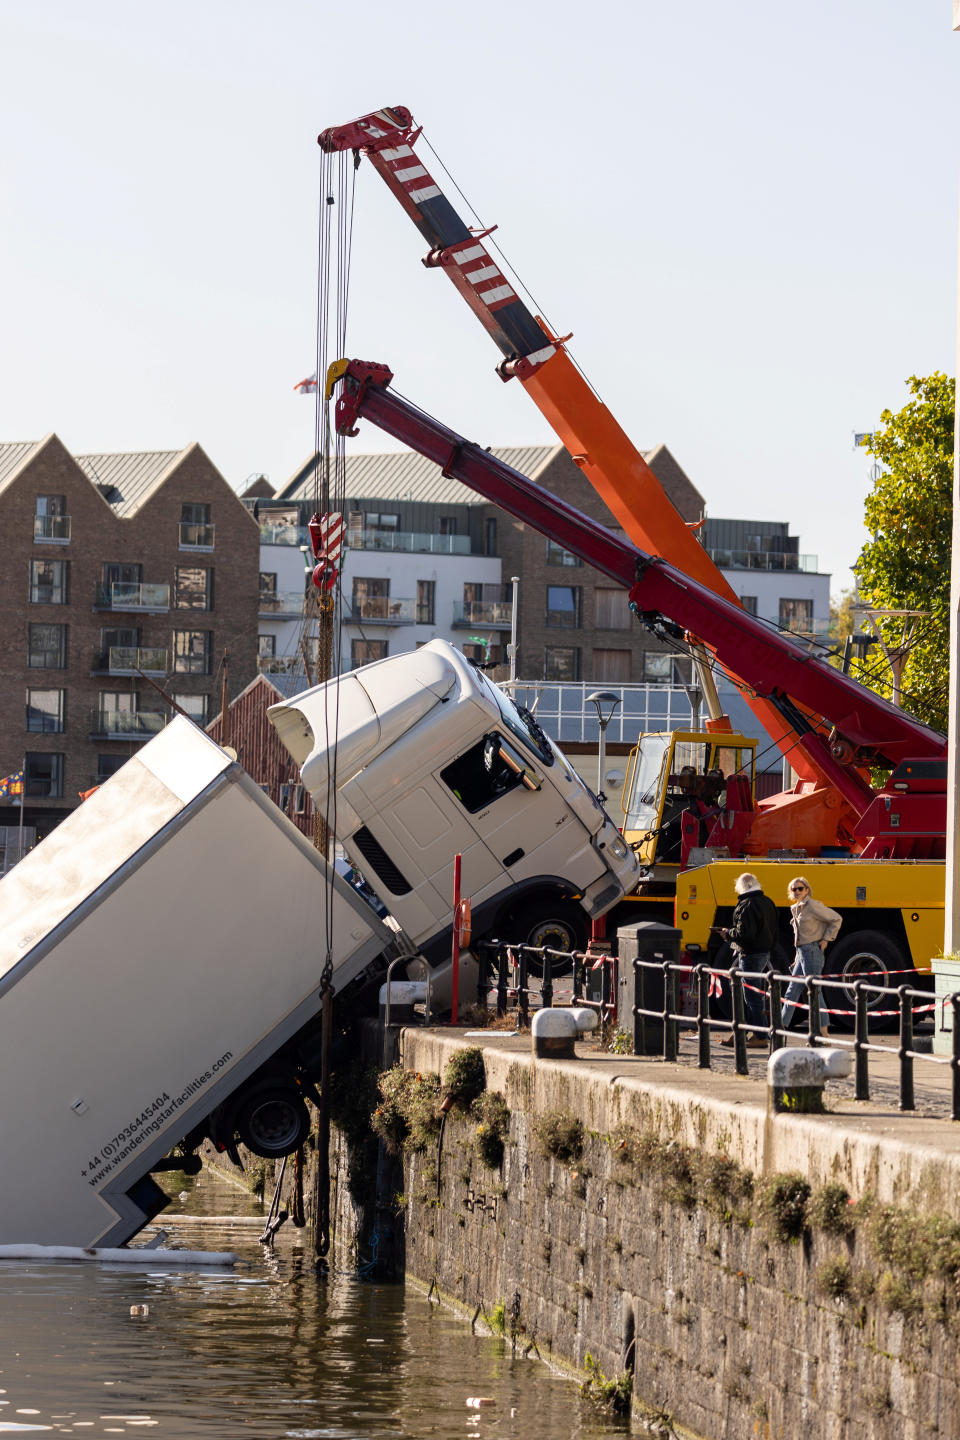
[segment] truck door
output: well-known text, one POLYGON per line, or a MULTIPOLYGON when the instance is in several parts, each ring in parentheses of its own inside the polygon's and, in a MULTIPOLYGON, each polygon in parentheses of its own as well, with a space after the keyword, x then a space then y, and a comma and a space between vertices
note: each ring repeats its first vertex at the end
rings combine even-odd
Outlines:
POLYGON ((604 873, 605 865, 591 843, 588 833, 546 773, 547 765, 527 754, 513 739, 494 729, 439 773, 441 780, 469 814, 478 835, 506 875, 516 882, 538 875, 552 875, 569 879, 580 890, 604 873))

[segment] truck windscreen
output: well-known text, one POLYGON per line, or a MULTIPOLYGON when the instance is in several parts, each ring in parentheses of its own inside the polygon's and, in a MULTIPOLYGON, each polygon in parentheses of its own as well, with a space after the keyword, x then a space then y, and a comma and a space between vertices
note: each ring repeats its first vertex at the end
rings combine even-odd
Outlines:
POLYGON ((517 707, 507 694, 478 672, 484 686, 499 708, 504 726, 545 764, 551 766, 554 762, 554 753, 548 738, 529 711, 522 707, 517 707))

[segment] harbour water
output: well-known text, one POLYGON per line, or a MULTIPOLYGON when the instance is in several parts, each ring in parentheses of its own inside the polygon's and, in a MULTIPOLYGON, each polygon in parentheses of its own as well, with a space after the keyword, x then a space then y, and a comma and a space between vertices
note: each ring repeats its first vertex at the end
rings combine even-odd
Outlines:
POLYGON ((625 1423, 609 1420, 579 1395, 577 1387, 532 1357, 512 1356, 509 1341, 473 1333, 462 1320, 408 1287, 368 1283, 337 1271, 318 1281, 308 1232, 283 1227, 272 1252, 257 1243, 263 1219, 249 1194, 205 1171, 173 1204, 187 1219, 162 1220, 173 1244, 198 1250, 232 1250, 242 1258, 232 1270, 111 1267, 94 1264, 0 1262, 0 1433, 187 1437, 343 1440, 510 1436, 514 1440, 600 1440, 625 1433, 625 1423), (479 1409, 467 1407, 468 1397, 486 1397, 494 1402, 479 1409))

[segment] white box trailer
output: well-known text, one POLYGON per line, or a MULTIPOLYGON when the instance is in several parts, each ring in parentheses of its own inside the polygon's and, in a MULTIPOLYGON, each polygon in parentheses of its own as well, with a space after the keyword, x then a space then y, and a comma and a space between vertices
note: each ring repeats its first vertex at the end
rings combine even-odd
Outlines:
POLYGON ((435 640, 417 650, 371 663, 270 708, 268 716, 301 770, 302 780, 351 860, 429 962, 436 964, 450 951, 454 855, 462 854, 462 894, 472 898, 473 934, 562 949, 584 949, 589 919, 602 914, 636 886, 639 874, 636 856, 600 803, 533 718, 447 641, 435 640))
POLYGON ((185 719, 176 718, 0 881, 0 1242, 116 1247, 131 1238, 167 1201, 149 1171, 186 1136, 199 1137, 213 1115, 224 1135, 258 1126, 264 1154, 295 1148, 289 1127, 303 1101, 293 1086, 308 1074, 326 949, 328 904, 332 919, 334 979, 338 1003, 373 982, 373 1005, 394 936, 227 753, 185 719))

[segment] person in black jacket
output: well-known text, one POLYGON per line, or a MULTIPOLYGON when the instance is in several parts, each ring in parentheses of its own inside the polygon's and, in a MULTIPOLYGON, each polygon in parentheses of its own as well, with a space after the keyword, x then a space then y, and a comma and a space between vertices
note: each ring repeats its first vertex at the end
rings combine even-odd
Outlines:
MULTIPOLYGON (((771 951, 779 932, 777 908, 774 902, 764 894, 756 876, 748 872, 740 875, 735 882, 735 889, 739 898, 729 927, 720 931, 733 948, 736 968, 744 972, 762 972, 769 968, 771 951)), ((744 983, 744 1006, 747 1023, 759 1027, 764 1026, 763 999, 758 978, 744 983)), ((748 1033, 746 1042, 749 1048, 766 1047, 767 1039, 754 1032, 748 1033)), ((719 1042, 724 1045, 733 1045, 733 1034, 719 1042)))

